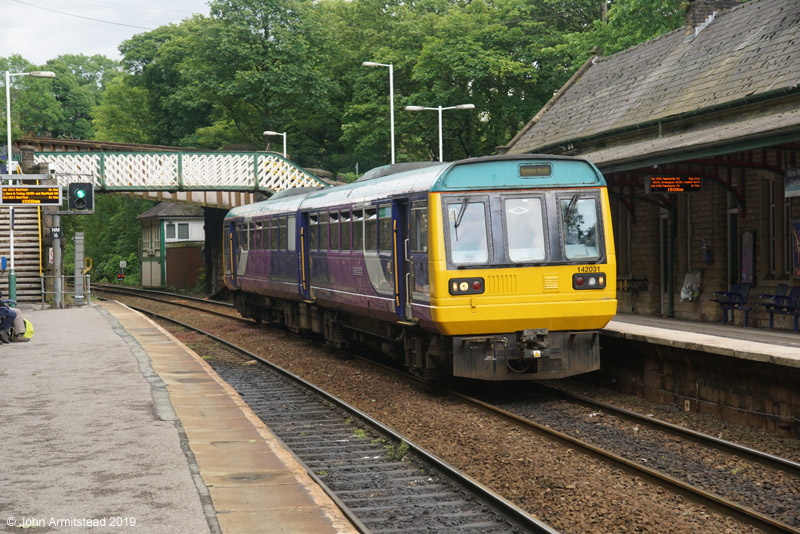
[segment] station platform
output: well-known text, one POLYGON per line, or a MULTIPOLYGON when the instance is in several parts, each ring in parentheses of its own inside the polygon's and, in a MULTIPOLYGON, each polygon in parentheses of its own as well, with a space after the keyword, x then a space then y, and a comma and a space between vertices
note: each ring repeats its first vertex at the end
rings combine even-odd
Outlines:
POLYGON ((742 360, 770 363, 787 367, 800 368, 800 334, 789 331, 729 325, 629 314, 617 314, 602 331, 604 335, 625 339, 731 357, 742 360))
POLYGON ((197 354, 149 319, 117 302, 61 310, 22 310, 36 328, 31 342, 0 345, 0 531, 52 532, 223 533, 353 533, 357 532, 299 462, 197 354))

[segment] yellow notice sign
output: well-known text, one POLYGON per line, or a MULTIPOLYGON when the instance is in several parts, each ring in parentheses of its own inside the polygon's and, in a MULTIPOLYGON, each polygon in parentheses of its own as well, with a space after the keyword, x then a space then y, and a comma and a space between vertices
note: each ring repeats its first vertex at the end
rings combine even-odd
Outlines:
POLYGON ((61 206, 61 186, 21 186, 0 186, 0 205, 52 206, 61 206))

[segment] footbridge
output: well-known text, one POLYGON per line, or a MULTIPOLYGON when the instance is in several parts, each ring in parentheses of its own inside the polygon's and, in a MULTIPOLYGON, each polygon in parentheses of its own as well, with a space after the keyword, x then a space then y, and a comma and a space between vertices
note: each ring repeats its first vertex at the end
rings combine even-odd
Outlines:
MULTIPOLYGON (((201 151, 186 148, 26 137, 15 142, 14 155, 23 154, 21 165, 24 173, 41 175, 46 172, 66 191, 70 183, 92 183, 96 192, 134 195, 154 200, 185 202, 202 205, 204 209, 206 234, 205 263, 209 290, 214 290, 221 266, 218 261, 222 222, 225 213, 229 208, 258 201, 279 191, 296 187, 324 187, 328 184, 310 172, 278 154, 258 151, 201 151)), ((50 217, 37 207, 17 207, 13 209, 0 209, 0 255, 15 259, 16 295, 20 301, 37 301, 42 299, 41 284, 42 276, 48 269, 48 254, 50 217)), ((0 276, 0 290, 8 296, 10 287, 8 276, 0 276)), ((162 262, 167 260, 159 256, 147 260, 162 262)), ((20 181, 25 182, 25 174, 19 174, 20 181)))

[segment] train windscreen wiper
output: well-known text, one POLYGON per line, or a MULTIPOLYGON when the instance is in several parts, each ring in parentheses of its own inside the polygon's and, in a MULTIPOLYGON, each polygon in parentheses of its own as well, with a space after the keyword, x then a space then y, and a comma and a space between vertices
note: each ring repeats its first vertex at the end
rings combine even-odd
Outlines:
POLYGON ((467 206, 470 200, 467 196, 464 201, 458 213, 454 224, 454 228, 457 229, 460 225, 464 215, 466 211, 467 206))

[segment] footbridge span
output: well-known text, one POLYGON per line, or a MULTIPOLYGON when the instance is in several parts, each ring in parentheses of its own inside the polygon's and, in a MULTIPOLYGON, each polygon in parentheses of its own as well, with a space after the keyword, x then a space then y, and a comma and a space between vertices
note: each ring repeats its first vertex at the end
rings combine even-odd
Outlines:
MULTIPOLYGON (((214 290, 217 269, 215 254, 221 240, 221 221, 228 208, 258 201, 282 190, 297 187, 326 187, 328 183, 279 154, 257 151, 205 151, 176 147, 36 138, 20 138, 15 144, 15 156, 23 151, 28 153, 28 164, 40 169, 46 164, 52 178, 66 191, 69 184, 75 182, 92 183, 96 192, 130 194, 153 200, 187 202, 203 206, 206 220, 206 265, 209 290, 214 290)), ((10 256, 12 223, 18 300, 37 301, 41 299, 41 277, 47 269, 47 250, 45 246, 49 217, 38 208, 16 208, 0 210, 0 256, 10 256)), ((7 277, 0 277, 0 290, 8 294, 7 277)), ((28 171, 24 161, 21 166, 24 173, 43 171, 28 171)))

